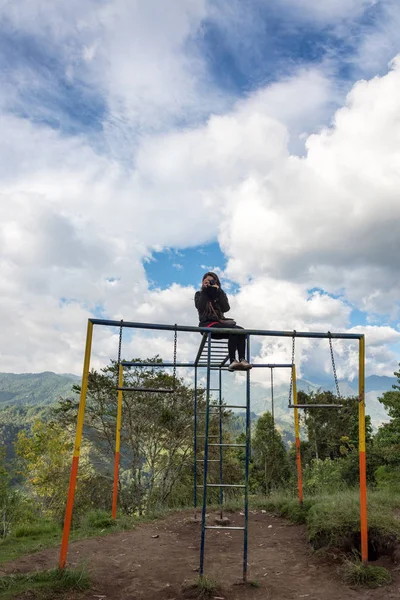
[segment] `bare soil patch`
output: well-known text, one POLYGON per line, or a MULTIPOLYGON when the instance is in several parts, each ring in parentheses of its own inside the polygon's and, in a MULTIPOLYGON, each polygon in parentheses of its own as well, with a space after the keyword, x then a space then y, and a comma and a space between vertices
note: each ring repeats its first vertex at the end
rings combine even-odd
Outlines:
MULTIPOLYGON (((313 553, 307 542, 304 526, 293 525, 278 517, 258 511, 251 511, 249 522, 249 542, 248 565, 249 581, 255 582, 259 587, 241 584, 243 553, 243 531, 208 530, 206 534, 206 551, 205 574, 218 582, 219 590, 217 597, 232 600, 365 600, 398 599, 400 591, 400 573, 397 566, 392 567, 394 582, 383 589, 366 590, 349 588, 342 581, 337 564, 313 553)), ((132 531, 71 543, 68 557, 68 565, 87 564, 94 587, 83 593, 69 593, 61 598, 71 600, 183 600, 187 595, 187 589, 198 574, 200 538, 200 524, 193 522, 191 514, 186 511, 172 515, 161 521, 142 525, 132 531)), ((1 574, 46 569, 57 566, 59 549, 54 548, 21 558, 2 567, 1 574)), ((243 525, 243 515, 229 514, 232 526, 243 525)), ((214 519, 210 513, 210 522, 214 519)))

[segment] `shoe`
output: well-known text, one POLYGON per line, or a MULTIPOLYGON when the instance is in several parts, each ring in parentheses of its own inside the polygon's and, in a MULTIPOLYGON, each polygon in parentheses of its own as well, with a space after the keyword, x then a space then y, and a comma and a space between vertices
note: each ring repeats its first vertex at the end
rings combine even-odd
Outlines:
POLYGON ((241 367, 240 368, 244 370, 248 370, 252 369, 252 365, 245 359, 240 359, 240 363, 241 367))
POLYGON ((235 360, 232 361, 228 367, 228 371, 230 371, 232 372, 236 370, 242 370, 243 368, 240 362, 235 359, 235 360))

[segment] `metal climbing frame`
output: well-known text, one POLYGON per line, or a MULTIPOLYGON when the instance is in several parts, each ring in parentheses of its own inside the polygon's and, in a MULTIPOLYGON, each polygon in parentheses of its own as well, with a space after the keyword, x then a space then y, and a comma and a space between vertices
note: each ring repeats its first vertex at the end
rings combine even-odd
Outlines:
MULTIPOLYGON (((210 333, 204 333, 195 361, 194 414, 194 502, 195 518, 197 518, 197 489, 202 487, 202 507, 200 561, 199 573, 202 577, 204 573, 205 541, 207 530, 229 530, 239 532, 243 531, 243 580, 247 581, 248 523, 248 488, 251 432, 250 425, 250 371, 246 371, 246 384, 245 401, 240 405, 222 403, 222 372, 226 370, 229 357, 227 340, 213 340, 210 333), (245 444, 223 442, 223 411, 227 409, 241 409, 245 411, 245 444), (224 493, 225 489, 239 489, 244 491, 244 526, 228 526, 223 520, 224 493), (225 481, 223 467, 224 448, 245 448, 245 464, 244 483, 234 483, 225 481), (216 525, 208 525, 206 517, 207 510, 208 492, 209 488, 219 488, 219 518, 216 525), (198 387, 198 368, 207 368, 206 391, 206 410, 199 412, 197 403, 198 387), (209 463, 219 463, 219 482, 209 482, 209 463), (213 416, 218 418, 218 435, 209 435, 210 420, 213 416), (217 371, 218 379, 218 387, 211 387, 211 375, 213 371, 217 371), (203 458, 198 458, 199 445, 198 440, 204 438, 203 458), (199 465, 203 466, 203 485, 198 485, 199 465), (210 458, 209 448, 219 451, 219 458, 210 458), (218 404, 211 403, 211 392, 216 392, 218 396, 218 404), (204 428, 199 427, 200 415, 205 415, 204 428), (205 432, 199 435, 199 429, 205 432)), ((270 368, 272 373, 273 368, 292 368, 292 364, 255 364, 253 368, 270 368)), ((250 336, 247 334, 247 358, 250 363, 250 336)))
MULTIPOLYGON (((227 334, 246 335, 248 343, 247 348, 248 357, 250 361, 250 341, 252 336, 324 339, 337 339, 358 340, 359 346, 359 468, 360 478, 360 509, 361 555, 362 560, 366 565, 368 558, 367 504, 366 479, 365 426, 365 339, 363 334, 257 330, 218 328, 218 334, 227 334)), ((63 533, 60 552, 59 567, 64 568, 66 564, 69 539, 83 430, 93 333, 93 326, 121 327, 121 321, 97 319, 88 319, 82 381, 68 495, 67 499, 63 533)), ((204 334, 195 362, 175 363, 120 363, 118 383, 118 389, 123 387, 122 371, 124 367, 135 366, 186 367, 195 369, 195 390, 197 390, 197 371, 199 367, 207 367, 206 413, 205 426, 207 430, 210 413, 210 393, 211 371, 216 370, 220 372, 226 369, 226 360, 220 356, 221 362, 213 366, 211 347, 211 334, 210 329, 198 327, 144 323, 125 321, 122 327, 145 330, 170 331, 204 334), (207 361, 203 352, 207 343, 207 361)), ((245 506, 248 506, 248 477, 250 442, 250 373, 248 370, 246 384, 246 436, 245 499, 245 506)), ((202 522, 202 539, 201 562, 204 561, 205 526, 205 503, 207 495, 207 473, 208 429, 205 433, 202 522)), ((243 573, 245 579, 247 572, 247 533, 248 509, 245 513, 244 536, 243 573)), ((294 405, 297 401, 295 364, 291 362, 294 405)), ((253 368, 271 367, 273 365, 255 364, 253 368)), ((295 421, 300 407, 298 404, 294 409, 295 421)), ((223 449, 223 444, 221 440, 217 446, 223 449)), ((122 396, 123 390, 119 389, 118 396, 122 396)), ((195 391, 195 412, 197 407, 195 391)), ((216 487, 220 487, 221 482, 216 487)))

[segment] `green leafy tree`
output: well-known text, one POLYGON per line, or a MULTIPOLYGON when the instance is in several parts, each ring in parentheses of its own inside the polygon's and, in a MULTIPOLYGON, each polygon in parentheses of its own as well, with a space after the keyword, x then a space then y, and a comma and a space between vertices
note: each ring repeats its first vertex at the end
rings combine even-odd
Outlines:
MULTIPOLYGON (((353 397, 341 398, 339 402, 337 398, 331 391, 310 392, 312 393, 299 392, 298 397, 299 404, 343 404, 342 409, 318 408, 305 411, 304 422, 309 444, 307 450, 307 464, 313 459, 323 460, 341 458, 356 450, 358 446, 358 399, 353 397)), ((369 445, 372 440, 372 431, 371 418, 366 416, 366 440, 369 445)))
MULTIPOLYGON (((60 426, 54 423, 44 423, 40 421, 35 421, 31 432, 20 431, 15 446, 19 467, 27 488, 45 516, 55 517, 62 520, 66 503, 71 465, 73 443, 71 434, 60 426)), ((88 458, 88 448, 84 446, 81 449, 81 454, 75 506, 78 512, 92 506, 93 492, 96 488, 96 478, 88 458)))
MULTIPOLYGON (((159 504, 176 504, 179 500, 177 493, 182 497, 191 496, 193 488, 191 477, 193 472, 193 390, 178 377, 175 382, 175 391, 171 394, 152 392, 124 392, 123 399, 121 437, 120 505, 125 512, 140 514, 159 504), (189 486, 186 493, 182 487, 182 481, 187 481, 189 486)), ((118 366, 114 361, 100 372, 91 371, 88 384, 87 407, 85 421, 85 430, 102 462, 103 471, 111 478, 114 452, 117 403, 116 387, 118 366)), ((147 368, 133 368, 124 372, 124 386, 163 389, 171 389, 174 384, 173 377, 161 368, 155 366, 147 368)), ((76 421, 77 401, 73 399, 63 399, 55 413, 58 423, 63 426, 70 426, 76 421)), ((205 411, 204 391, 198 390, 198 410, 205 411)), ((211 419, 210 435, 217 435, 218 428, 216 420, 211 419)), ((159 356, 145 361, 160 363, 159 356)), ((229 417, 227 411, 223 411, 224 421, 229 417)), ((75 386, 74 391, 79 392, 80 388, 75 386)))
POLYGON ((374 440, 374 447, 375 451, 380 457, 383 463, 395 467, 400 466, 400 370, 393 373, 397 378, 397 383, 392 386, 393 389, 387 391, 378 399, 383 405, 391 418, 390 422, 382 425, 379 429, 374 440))
POLYGON ((266 494, 270 493, 272 489, 283 486, 288 480, 290 475, 290 471, 288 457, 285 445, 279 432, 276 428, 270 412, 266 412, 257 421, 252 442, 252 453, 254 464, 254 468, 253 477, 257 482, 259 490, 266 494))

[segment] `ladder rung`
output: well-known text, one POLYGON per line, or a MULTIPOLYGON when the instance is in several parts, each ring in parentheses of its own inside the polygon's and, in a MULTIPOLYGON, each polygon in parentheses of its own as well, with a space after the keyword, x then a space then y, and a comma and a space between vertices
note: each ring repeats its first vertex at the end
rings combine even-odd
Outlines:
POLYGON ((212 484, 207 484, 207 487, 218 487, 235 488, 245 488, 245 485, 239 484, 222 484, 210 483, 212 484))
MULTIPOLYGON (((218 459, 208 459, 207 462, 220 462, 220 460, 218 459)), ((204 459, 197 459, 196 462, 205 462, 204 459)))
POLYGON ((316 408, 341 408, 344 406, 340 404, 291 404, 287 406, 290 408, 299 408, 303 409, 316 408))
POLYGON ((246 447, 246 444, 242 444, 226 443, 211 443, 213 444, 208 444, 208 446, 218 446, 235 447, 246 447))
POLYGON ((226 526, 205 526, 205 529, 212 529, 231 530, 242 530, 246 529, 244 527, 226 526))

